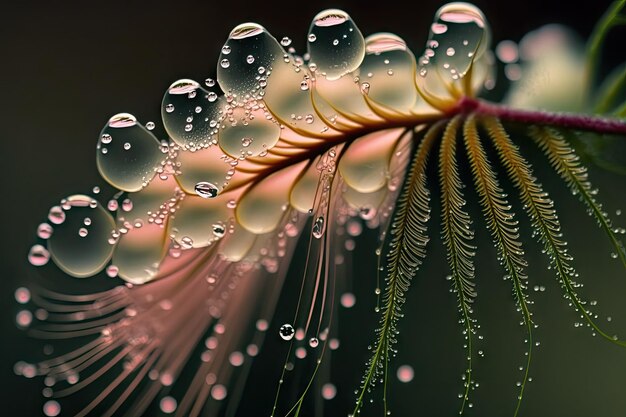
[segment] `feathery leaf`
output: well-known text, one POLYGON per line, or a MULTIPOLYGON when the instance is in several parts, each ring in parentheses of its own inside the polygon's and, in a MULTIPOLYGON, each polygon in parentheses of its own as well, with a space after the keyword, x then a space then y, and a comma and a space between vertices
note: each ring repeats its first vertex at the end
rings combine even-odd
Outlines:
POLYGON ((617 237, 613 228, 612 223, 606 212, 603 211, 602 206, 594 197, 595 192, 588 178, 587 169, 580 163, 580 159, 559 132, 547 127, 532 126, 529 130, 529 134, 548 157, 549 161, 558 174, 562 177, 574 193, 579 194, 581 201, 585 203, 593 216, 609 238, 624 267, 626 267, 626 250, 623 244, 617 237))
POLYGON ((475 320, 471 318, 472 311, 471 304, 476 294, 475 290, 473 257, 475 253, 475 247, 470 243, 474 235, 468 213, 461 208, 466 204, 461 191, 462 185, 457 168, 456 157, 456 149, 457 131, 461 120, 461 116, 456 116, 447 125, 442 140, 439 157, 440 177, 442 208, 442 237, 447 249, 447 259, 450 266, 452 280, 458 299, 459 309, 466 339, 467 363, 465 386, 460 412, 462 412, 468 399, 469 391, 472 381, 472 337, 475 332, 475 320))
MULTIPOLYGON (((426 173, 427 157, 433 143, 439 136, 442 124, 438 123, 430 127, 421 142, 412 163, 409 175, 397 203, 397 207, 391 229, 391 238, 387 260, 388 271, 381 318, 373 355, 368 362, 366 372, 354 412, 355 416, 361 406, 365 392, 374 385, 379 374, 383 371, 385 384, 387 380, 387 366, 390 351, 395 341, 397 320, 402 316, 401 310, 405 300, 405 292, 409 289, 411 277, 414 277, 426 254, 425 248, 428 241, 426 224, 430 216, 429 192, 426 186, 426 173)), ((384 398, 385 414, 387 411, 386 388, 384 398)))
POLYGON ((526 282, 527 277, 523 269, 528 265, 523 257, 524 253, 521 242, 519 241, 518 222, 514 218, 511 208, 491 166, 480 140, 474 116, 469 116, 464 125, 464 139, 467 150, 476 188, 480 197, 480 201, 487 224, 497 249, 500 261, 513 283, 513 292, 527 330, 527 354, 526 365, 514 416, 518 415, 525 387, 528 377, 532 354, 533 338, 532 330, 533 324, 529 307, 526 282))
POLYGON ((574 288, 581 287, 572 279, 577 275, 571 263, 573 259, 567 250, 566 243, 562 239, 561 227, 552 201, 533 175, 529 164, 520 154, 517 147, 512 143, 507 133, 499 121, 492 117, 485 117, 483 122, 493 140, 502 162, 515 186, 519 190, 521 199, 530 218, 539 241, 543 245, 558 278, 567 295, 574 307, 594 330, 604 338, 618 345, 626 347, 626 342, 620 340, 609 335, 597 325, 588 309, 584 307, 585 302, 581 300, 574 288))

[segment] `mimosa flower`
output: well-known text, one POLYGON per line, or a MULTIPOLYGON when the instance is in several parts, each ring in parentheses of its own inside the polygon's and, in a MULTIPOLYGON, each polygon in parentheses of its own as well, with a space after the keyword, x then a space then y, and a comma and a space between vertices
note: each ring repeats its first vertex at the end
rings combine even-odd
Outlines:
MULTIPOLYGON (((473 223, 468 213, 458 154, 465 154, 480 205, 527 334, 527 358, 514 414, 518 412, 528 377, 535 325, 527 292, 526 261, 514 211, 500 182, 503 175, 511 180, 568 301, 595 333, 622 347, 626 342, 605 332, 578 293, 577 275, 553 203, 508 132, 510 123, 527 124, 526 138, 533 139, 568 186, 576 192, 614 245, 615 255, 626 265, 626 252, 613 225, 597 200, 586 171, 566 139, 574 130, 626 135, 624 120, 513 109, 476 99, 483 89, 493 87, 496 62, 490 49, 491 35, 485 15, 470 3, 450 3, 437 10, 424 52, 416 57, 399 37, 390 33, 363 34, 344 10, 323 10, 313 19, 307 35, 308 51, 298 56, 287 37, 279 41, 258 23, 243 23, 232 30, 217 60, 217 81, 176 80, 166 91, 160 108, 168 138, 160 139, 128 112, 111 116, 98 137, 96 159, 100 174, 120 192, 104 203, 89 195, 72 195, 50 210, 49 219, 38 232, 44 242, 33 247, 30 263, 43 266, 49 258, 71 277, 82 278, 105 273, 126 283, 95 295, 65 295, 42 289, 32 291, 41 322, 29 329, 33 335, 57 340, 91 336, 87 344, 36 365, 20 363, 18 374, 45 376, 48 416, 60 412, 58 400, 111 375, 77 415, 125 413, 137 417, 157 400, 163 413, 217 415, 223 402, 236 407, 251 361, 260 352, 265 338, 278 336, 290 344, 278 385, 274 407, 258 411, 260 415, 299 414, 310 384, 288 405, 279 394, 295 359, 313 358, 313 370, 307 369, 306 382, 313 379, 326 356, 339 345, 333 320, 345 251, 351 251, 364 225, 377 231, 379 269, 368 281, 385 276, 384 289, 378 284, 380 323, 352 414, 359 414, 371 389, 386 382, 406 293, 430 247, 427 229, 438 228, 431 219, 430 189, 438 187, 441 200, 440 230, 447 255, 452 290, 456 293, 467 358, 460 408, 463 412, 476 385, 471 366, 478 327, 471 308, 476 297, 473 223), (271 320, 286 279, 302 280, 291 323, 276 323, 271 320), (306 247, 302 276, 286 276, 299 239, 306 247), (190 372, 183 396, 173 397, 168 390, 190 372), (437 178, 429 178, 431 165, 436 168, 437 178)), ((512 92, 508 102, 531 108, 536 104, 512 92)), ((337 388, 328 382, 321 390, 322 398, 333 399, 337 388)), ((339 302, 348 308, 355 304, 354 295, 345 292, 339 302)), ((408 383, 413 377, 413 369, 403 368, 398 377, 408 383)), ((29 327, 32 315, 17 320, 22 327, 29 327)), ((383 408, 388 412, 386 387, 383 408)))

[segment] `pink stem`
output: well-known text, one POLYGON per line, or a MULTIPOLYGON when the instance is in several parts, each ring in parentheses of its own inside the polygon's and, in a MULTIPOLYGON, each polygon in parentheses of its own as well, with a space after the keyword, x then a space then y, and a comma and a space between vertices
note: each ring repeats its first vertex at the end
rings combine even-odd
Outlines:
POLYGON ((598 133, 617 134, 626 135, 626 122, 622 119, 614 119, 582 114, 562 113, 550 112, 538 110, 528 110, 516 109, 468 97, 464 97, 459 102, 458 106, 451 113, 455 114, 459 112, 493 116, 505 121, 516 122, 530 124, 548 125, 578 130, 591 131, 598 133))

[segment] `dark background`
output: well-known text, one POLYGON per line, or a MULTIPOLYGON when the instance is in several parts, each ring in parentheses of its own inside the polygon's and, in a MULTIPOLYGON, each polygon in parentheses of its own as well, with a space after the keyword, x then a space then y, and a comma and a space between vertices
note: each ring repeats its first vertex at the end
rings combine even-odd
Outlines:
MULTIPOLYGON (((25 337, 13 324, 18 307, 13 298, 14 289, 34 281, 44 283, 54 267, 46 267, 45 273, 26 264, 26 253, 35 240, 35 227, 44 219, 49 207, 67 195, 90 190, 95 184, 105 188, 94 163, 94 150, 97 134, 110 115, 127 110, 143 121, 158 121, 162 93, 177 78, 203 79, 214 75, 217 55, 231 28, 244 21, 258 21, 277 37, 290 36, 296 49, 301 52, 310 20, 318 11, 331 6, 347 10, 365 34, 380 31, 393 31, 405 39, 417 55, 422 48, 434 12, 443 2, 425 1, 411 7, 388 1, 366 4, 362 1, 270 2, 216 2, 179 0, 167 2, 23 2, 2 5, 0 18, 0 131, 3 202, 0 206, 2 240, 0 254, 0 402, 3 416, 39 416, 42 404, 41 382, 15 377, 12 364, 40 350, 41 343, 25 337)), ((546 285, 546 293, 533 293, 540 345, 536 353, 532 375, 522 410, 523 416, 626 416, 625 382, 626 352, 573 326, 577 316, 568 308, 536 245, 529 245, 532 284, 546 285)), ((407 317, 401 324, 400 354, 393 366, 410 362, 417 374, 412 384, 391 384, 394 416, 454 416, 464 361, 454 299, 448 292, 444 262, 428 261, 408 300, 407 317)), ((478 256, 480 296, 475 310, 483 325, 485 358, 477 361, 476 370, 481 387, 474 395, 475 407, 466 415, 479 416, 512 415, 523 352, 523 332, 511 301, 510 282, 503 282, 488 235, 477 221, 477 242, 483 246, 478 256)), ((609 258, 609 247, 581 206, 554 180, 544 181, 561 206, 561 217, 586 284, 585 291, 600 299, 600 321, 616 331, 625 327, 623 271, 609 258), (613 323, 605 323, 607 314, 614 317, 613 323)), ((548 22, 564 22, 585 38, 610 2, 594 1, 579 5, 552 0, 511 2, 477 1, 491 23, 494 40, 519 39, 526 32, 548 22)), ((361 373, 373 327, 349 325, 355 321, 374 324, 375 317, 370 312, 374 284, 367 278, 373 266, 364 261, 357 275, 358 308, 341 314, 342 348, 334 359, 333 380, 340 390, 336 399, 329 403, 325 416, 346 415, 361 373)), ((622 178, 596 171, 608 212, 625 207, 622 178)), ((243 416, 264 414, 254 404, 265 405, 274 392, 274 383, 251 388, 243 416)), ((607 59, 614 64, 624 58, 623 47, 614 35, 607 59)), ((79 291, 92 289, 97 284, 64 279, 53 283, 79 291)), ((360 246, 354 256, 358 259, 372 259, 370 247, 360 246)), ((272 357, 271 339, 265 353, 260 359, 272 357)), ((435 235, 432 248, 440 247, 435 235)))

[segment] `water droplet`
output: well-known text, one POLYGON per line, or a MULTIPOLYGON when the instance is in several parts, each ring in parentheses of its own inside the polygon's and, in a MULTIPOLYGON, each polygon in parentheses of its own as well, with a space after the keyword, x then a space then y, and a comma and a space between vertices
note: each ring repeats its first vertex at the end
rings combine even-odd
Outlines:
POLYGON ((175 107, 171 104, 167 104, 165 107, 166 112, 168 113, 172 113, 175 109, 175 107))
POLYGON ((231 49, 230 46, 226 45, 224 45, 221 50, 222 54, 227 55, 231 53, 231 49))
POLYGON ((180 240, 181 246, 184 249, 191 249, 193 246, 193 239, 187 236, 183 236, 180 240))
POLYGON ((284 51, 278 41, 261 26, 255 23, 244 23, 234 28, 225 44, 231 51, 228 55, 228 65, 224 66, 225 54, 220 55, 220 64, 217 69, 217 79, 223 91, 233 94, 236 100, 243 100, 246 95, 257 99, 263 87, 258 75, 264 73, 266 68, 271 68, 277 60, 284 56, 284 51), (263 67, 263 72, 258 72, 260 67, 263 67))
POLYGON ((102 270, 110 258, 114 248, 108 241, 111 230, 115 229, 115 223, 111 215, 94 200, 84 195, 75 195, 67 198, 68 208, 65 221, 56 227, 54 233, 48 240, 48 248, 51 257, 58 266, 67 273, 72 276, 81 278, 91 276, 102 270), (89 229, 83 227, 89 223, 89 229))
POLYGON ((315 34, 311 33, 310 33, 307 38, 309 43, 310 41, 311 43, 315 42, 317 38, 315 34))
POLYGON ((217 223, 215 224, 212 225, 213 233, 217 238, 220 238, 224 236, 225 234, 225 228, 223 224, 217 223))
POLYGON ((283 37, 280 42, 282 46, 287 47, 292 43, 292 40, 288 37, 283 37))
POLYGON ((50 257, 48 252, 44 246, 38 244, 33 246, 32 246, 30 250, 28 255, 28 259, 31 264, 35 266, 42 266, 48 263, 50 257))
POLYGON ((47 239, 51 236, 53 232, 53 228, 47 223, 42 223, 38 226, 37 231, 37 236, 42 239, 47 239))
POLYGON ((222 59, 220 62, 220 66, 225 69, 228 68, 229 68, 230 64, 229 60, 227 59, 222 59))
POLYGON ((309 90, 309 85, 308 81, 304 80, 300 83, 300 88, 302 91, 306 91, 309 90))
MULTIPOLYGON (((109 119, 108 126, 114 128, 124 128, 131 127, 137 124, 137 120, 132 114, 126 113, 119 113, 109 119)), ((101 137, 105 135, 103 134, 101 137)))
POLYGON ((155 127, 155 123, 151 121, 150 121, 146 123, 146 128, 149 130, 153 130, 155 127))
POLYGON ((117 266, 113 265, 109 265, 106 269, 107 276, 114 278, 118 276, 119 269, 117 266))
POLYGON ((48 217, 49 221, 53 223, 54 224, 62 224, 65 220, 65 213, 63 210, 60 206, 53 206, 49 211, 48 217))
POLYGON ((186 149, 195 150, 207 147, 211 144, 212 138, 216 131, 215 126, 211 126, 210 121, 219 118, 220 105, 217 101, 218 97, 216 93, 206 91, 195 81, 187 79, 182 79, 173 83, 164 95, 162 102, 166 112, 162 112, 163 124, 169 136, 179 145, 186 149), (169 112, 167 107, 170 103, 176 109, 169 112))
MULTIPOLYGON (((479 9, 469 3, 454 2, 442 6, 436 13, 427 44, 429 48, 419 61, 418 73, 422 76, 418 79, 418 84, 423 93, 437 97, 449 97, 449 84, 454 83, 465 76, 471 65, 479 61, 483 54, 489 47, 490 37, 489 29, 482 13, 479 9), (446 54, 438 54, 434 52, 435 48, 441 48, 446 54), (426 73, 421 69, 427 69, 426 73)), ((489 71, 474 71, 476 84, 473 81, 471 88, 480 88, 489 71)))
POLYGON ((362 35, 348 14, 341 10, 335 9, 329 9, 319 13, 313 20, 309 30, 309 37, 308 50, 312 61, 317 64, 319 71, 329 79, 336 79, 347 73, 355 70, 361 63, 365 54, 365 42, 362 35), (315 36, 312 42, 311 35, 315 36))
POLYGON ((199 182, 195 185, 194 189, 197 195, 204 198, 213 198, 217 196, 219 189, 213 184, 209 182, 199 182))
POLYGON ((312 228, 312 234, 315 238, 319 239, 324 235, 325 229, 325 223, 324 218, 323 216, 319 216, 315 221, 312 228))
POLYGON ((160 150, 160 142, 144 126, 140 125, 132 115, 125 113, 121 113, 112 117, 102 131, 101 136, 108 135, 112 136, 112 143, 98 152, 96 157, 98 169, 102 177, 113 186, 124 191, 138 191, 154 176, 155 170, 162 158, 160 150), (103 153, 106 148, 107 152, 103 153))
POLYGON ((305 118, 306 123, 308 124, 312 124, 314 121, 314 116, 310 114, 308 114, 305 118))
POLYGON ((319 341, 318 338, 314 337, 311 337, 309 341, 309 346, 313 348, 315 348, 319 345, 319 341))
POLYGON ((290 324, 284 324, 280 327, 279 331, 279 334, 282 339, 286 341, 287 341, 291 340, 294 336, 295 335, 295 331, 292 325, 290 324))

